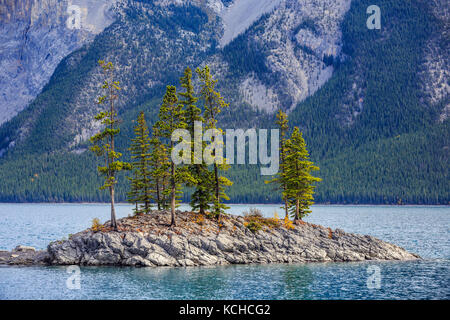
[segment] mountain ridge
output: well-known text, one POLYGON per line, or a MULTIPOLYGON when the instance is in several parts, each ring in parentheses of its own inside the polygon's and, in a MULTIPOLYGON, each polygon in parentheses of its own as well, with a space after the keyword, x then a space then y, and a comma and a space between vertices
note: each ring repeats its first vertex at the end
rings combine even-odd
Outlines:
MULTIPOLYGON (((97 129, 92 120, 95 109, 92 102, 99 80, 95 62, 100 58, 112 60, 117 66, 126 99, 119 107, 124 120, 123 135, 118 146, 125 151, 133 120, 139 110, 145 110, 151 123, 155 117, 165 84, 176 84, 184 67, 209 64, 219 81, 220 89, 232 106, 221 118, 222 127, 273 127, 273 112, 279 107, 290 111, 290 122, 302 128, 314 161, 319 163, 324 181, 317 189, 317 201, 337 203, 449 203, 448 168, 445 164, 448 159, 448 89, 444 81, 448 76, 448 69, 442 67, 449 46, 441 32, 447 28, 448 15, 437 9, 444 4, 437 0, 430 4, 414 0, 408 6, 392 0, 380 1, 385 22, 381 31, 368 30, 365 26, 369 1, 353 2, 347 11, 344 5, 350 1, 324 1, 321 6, 308 9, 315 1, 302 0, 301 4, 288 0, 280 3, 273 11, 264 14, 223 48, 219 47, 223 29, 220 18, 205 2, 193 1, 191 5, 174 5, 175 1, 161 1, 165 9, 145 1, 131 2, 121 8, 122 15, 93 41, 63 59, 43 91, 30 106, 13 119, 0 127, 0 173, 4 182, 0 186, 0 201, 96 201, 104 199, 95 188, 96 178, 94 161, 85 151, 87 146, 86 139, 97 129), (330 22, 322 13, 328 3, 339 6, 330 22), (81 192, 72 191, 80 179, 92 181, 81 192), (85 171, 75 170, 81 177, 73 177, 69 167, 81 163, 85 171), (54 181, 59 176, 70 182, 66 187, 54 181), (434 81, 435 70, 443 70, 438 81, 434 81), (10 175, 11 168, 21 172, 17 178, 10 175), (427 92, 438 92, 435 99, 427 98, 427 92), (15 187, 16 197, 8 187, 12 182, 15 187), (377 152, 387 159, 377 162, 377 152), (425 88, 418 85, 424 78, 426 84, 425 88), (30 161, 33 155, 40 161, 30 161), (152 52, 165 52, 158 56, 152 52)), ((230 174, 236 181, 236 192, 232 192, 232 201, 277 202, 268 186, 255 187, 263 182, 261 177, 247 179, 258 171, 251 167, 236 167, 230 174)), ((123 200, 126 185, 120 193, 123 200)))

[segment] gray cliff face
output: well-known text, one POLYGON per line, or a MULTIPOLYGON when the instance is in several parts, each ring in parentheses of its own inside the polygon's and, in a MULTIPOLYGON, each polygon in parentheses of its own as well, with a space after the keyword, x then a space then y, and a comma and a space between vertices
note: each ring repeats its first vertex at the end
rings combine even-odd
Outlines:
POLYGON ((27 106, 29 102, 39 94, 52 75, 55 69, 62 59, 69 54, 91 40, 113 22, 114 18, 111 8, 115 1, 101 0, 14 0, 0 3, 0 125, 13 117, 27 106))
POLYGON ((423 80, 421 84, 425 97, 427 103, 432 106, 437 104, 442 103, 443 107, 439 118, 439 122, 444 122, 450 115, 450 62, 450 42, 448 36, 450 29, 450 8, 445 0, 430 0, 429 5, 431 6, 434 17, 440 22, 443 27, 443 32, 435 33, 429 40, 424 50, 425 54, 423 68, 421 75, 423 80))
MULTIPOLYGON (((282 227, 262 230, 254 234, 244 225, 244 217, 231 217, 225 221, 221 230, 204 228, 201 232, 195 231, 195 227, 170 229, 166 227, 164 232, 157 232, 154 228, 147 232, 141 230, 136 232, 97 232, 87 231, 72 236, 69 240, 51 243, 48 247, 48 263, 58 265, 107 265, 130 266, 195 266, 262 263, 342 262, 347 261, 382 260, 411 260, 420 258, 395 245, 387 243, 373 237, 347 233, 341 230, 333 230, 305 223, 296 225, 294 229, 288 230, 282 227)), ((153 214, 153 221, 168 221, 169 213, 153 214)), ((119 223, 124 224, 123 220, 119 223)))
MULTIPOLYGON (((351 0, 325 0, 321 1, 307 0, 284 0, 270 1, 236 0, 227 8, 222 8, 219 13, 223 27, 223 32, 219 46, 224 47, 241 34, 246 33, 246 42, 264 56, 264 62, 271 79, 264 79, 252 72, 240 76, 233 90, 240 94, 234 104, 242 102, 257 110, 272 114, 282 106, 286 111, 290 111, 296 107, 298 103, 312 95, 330 79, 334 71, 333 66, 324 63, 324 57, 342 58, 342 36, 340 25, 351 4, 351 0)), ((229 77, 237 71, 228 67, 226 62, 219 54, 206 61, 215 72, 221 74, 223 78, 229 77)))
MULTIPOLYGON (((288 110, 318 90, 333 75, 333 67, 323 63, 323 55, 340 56, 342 42, 339 26, 350 6, 351 0, 325 0, 321 3, 311 0, 250 1, 246 0, 234 0, 226 8, 220 0, 199 1, 195 0, 189 2, 201 8, 209 16, 208 26, 197 33, 183 26, 177 27, 178 38, 174 39, 157 24, 159 11, 168 13, 160 16, 170 20, 171 10, 170 5, 184 5, 182 0, 164 0, 148 3, 120 0, 66 0, 22 1, 16 0, 8 4, 0 5, 0 101, 0 125, 13 117, 27 106, 41 91, 62 59, 69 55, 68 64, 77 66, 78 60, 69 54, 88 43, 114 21, 112 11, 122 14, 121 8, 134 8, 142 20, 141 24, 125 15, 116 28, 107 34, 114 34, 114 41, 121 44, 120 48, 111 50, 108 56, 103 58, 114 62, 124 88, 119 107, 130 105, 166 80, 165 76, 173 70, 181 70, 189 64, 192 68, 209 63, 221 83, 229 77, 233 79, 224 93, 237 109, 250 107, 255 110, 271 114, 281 106, 288 110), (265 63, 272 76, 268 79, 262 79, 256 74, 249 72, 237 77, 220 53, 220 47, 228 44, 248 28, 252 31, 247 40, 264 53, 265 63), (80 29, 74 27, 74 13, 70 9, 72 5, 81 8, 80 29), (217 39, 218 48, 210 48, 212 38, 217 39), (183 51, 184 59, 179 60, 180 48, 187 48, 189 52, 183 51), (262 14, 268 14, 267 20, 258 21, 262 14), (148 47, 157 47, 159 51, 150 51, 148 47), (205 51, 217 52, 211 55, 205 51)), ((67 147, 77 149, 77 145, 86 141, 89 136, 98 131, 98 124, 92 121, 92 115, 98 112, 92 102, 98 93, 99 70, 92 70, 86 77, 85 84, 74 92, 71 104, 73 111, 69 119, 63 119, 66 130, 75 137, 67 147)), ((20 128, 20 138, 27 136, 27 124, 20 128)), ((18 141, 12 141, 11 148, 18 141)))

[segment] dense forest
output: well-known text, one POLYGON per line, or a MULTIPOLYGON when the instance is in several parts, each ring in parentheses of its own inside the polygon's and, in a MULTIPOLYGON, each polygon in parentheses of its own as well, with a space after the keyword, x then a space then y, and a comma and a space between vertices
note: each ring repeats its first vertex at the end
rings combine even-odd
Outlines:
MULTIPOLYGON (((449 120, 439 122, 439 115, 449 98, 434 106, 427 103, 421 88, 421 71, 426 43, 433 34, 444 28, 429 11, 426 1, 408 1, 380 0, 378 4, 382 9, 382 30, 368 30, 366 26, 366 9, 370 1, 354 1, 344 20, 342 27, 344 45, 342 59, 323 58, 336 69, 330 80, 313 95, 302 102, 289 114, 289 122, 302 130, 313 161, 322 169, 317 174, 323 181, 317 185, 315 199, 319 203, 392 204, 450 204, 450 181, 448 173, 450 131, 449 120)), ((118 63, 129 56, 115 40, 129 25, 145 21, 145 25, 129 40, 139 42, 153 52, 163 52, 168 49, 154 38, 147 24, 158 25, 172 39, 178 39, 178 27, 191 30, 196 40, 209 49, 201 51, 182 43, 158 64, 159 69, 149 70, 145 68, 146 60, 136 62, 135 78, 120 79, 122 83, 133 83, 133 99, 119 111, 122 129, 117 141, 117 149, 124 153, 124 161, 131 160, 127 149, 139 111, 143 110, 150 127, 154 125, 165 89, 162 85, 147 89, 144 81, 146 73, 165 74, 160 83, 176 83, 187 65, 195 67, 212 54, 219 54, 236 71, 235 78, 226 78, 222 85, 233 87, 233 82, 247 72, 253 72, 266 82, 274 81, 266 69, 264 48, 257 47, 245 40, 249 32, 258 32, 250 29, 222 49, 214 49, 217 40, 200 35, 199 30, 210 33, 217 26, 216 21, 209 21, 207 15, 195 6, 172 7, 176 19, 169 19, 156 12, 150 14, 130 10, 126 19, 119 20, 97 37, 94 42, 65 58, 43 91, 26 110, 0 128, 0 151, 14 141, 18 141, 0 160, 0 201, 9 202, 108 201, 108 193, 98 190, 102 180, 96 171, 96 158, 88 152, 89 142, 84 142, 75 149, 67 147, 73 139, 62 118, 70 118, 73 99, 95 68, 97 60, 111 52, 117 53, 118 63)), ((235 184, 228 192, 229 202, 266 203, 282 202, 272 185, 266 185, 257 165, 234 165, 225 174, 235 184)), ((264 128, 273 128, 275 115, 268 115, 241 105, 223 113, 219 120, 221 128, 253 126, 264 128)), ((125 201, 129 186, 125 183, 117 186, 117 200, 125 201)), ((183 194, 182 201, 189 202, 191 191, 183 194)), ((229 101, 235 98, 225 90, 221 90, 229 101)), ((314 32, 314 25, 306 20, 307 27, 314 32)), ((125 181, 125 172, 118 176, 125 181)))

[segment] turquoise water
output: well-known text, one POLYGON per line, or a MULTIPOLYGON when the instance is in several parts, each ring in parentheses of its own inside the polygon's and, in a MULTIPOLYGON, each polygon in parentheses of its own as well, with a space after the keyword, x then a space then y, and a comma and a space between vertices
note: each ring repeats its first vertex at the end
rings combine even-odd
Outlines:
MULTIPOLYGON (((252 265, 180 268, 139 268, 81 267, 79 291, 67 289, 66 281, 71 276, 65 267, 0 267, 0 299, 449 299, 450 245, 449 241, 450 207, 404 206, 314 206, 312 214, 306 220, 314 223, 363 234, 369 234, 401 246, 422 256, 425 260, 410 262, 326 263, 290 265, 252 265), (376 270, 377 286, 371 285, 376 270)), ((109 207, 102 204, 0 204, 0 248, 9 250, 20 244, 44 248, 50 241, 63 238, 82 229, 89 227, 93 218, 98 217, 102 222, 109 218, 109 207)), ((276 205, 252 205, 261 209, 264 215, 271 217, 276 210, 281 217, 282 210, 276 205)), ((132 211, 129 205, 118 205, 118 217, 126 216, 132 211)), ((239 214, 248 209, 248 205, 232 205, 230 213, 239 214)))

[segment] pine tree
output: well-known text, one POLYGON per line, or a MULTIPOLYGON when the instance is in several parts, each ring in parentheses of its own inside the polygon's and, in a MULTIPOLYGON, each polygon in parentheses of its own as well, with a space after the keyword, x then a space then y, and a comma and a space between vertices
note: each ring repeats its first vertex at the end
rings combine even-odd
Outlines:
POLYGON ((97 103, 100 105, 106 105, 107 107, 95 116, 95 120, 100 122, 104 127, 102 131, 91 137, 90 141, 94 144, 90 149, 99 157, 104 157, 104 166, 98 166, 99 173, 105 176, 105 181, 100 190, 109 189, 111 205, 111 227, 116 231, 118 230, 117 225, 115 211, 115 186, 117 182, 116 176, 119 171, 131 169, 131 164, 117 160, 123 155, 115 150, 115 136, 121 132, 118 126, 119 121, 116 112, 114 103, 118 98, 118 93, 121 89, 119 86, 119 82, 114 80, 114 65, 110 62, 98 61, 102 68, 105 78, 102 89, 106 91, 104 95, 99 97, 97 103))
POLYGON ((192 137, 194 134, 194 121, 203 121, 202 110, 195 105, 198 100, 195 96, 195 92, 194 87, 192 83, 192 72, 189 67, 185 69, 183 77, 180 78, 180 83, 182 88, 183 88, 187 91, 178 93, 183 99, 178 102, 184 105, 185 109, 185 120, 187 124, 187 127, 192 137))
MULTIPOLYGON (((183 106, 179 103, 175 86, 167 86, 166 92, 163 99, 163 102, 159 111, 159 120, 155 125, 157 134, 162 138, 168 140, 168 153, 171 154, 174 148, 174 143, 171 138, 175 129, 186 129, 187 125, 185 121, 185 116, 183 106)), ((186 168, 181 166, 179 168, 171 158, 170 161, 170 189, 165 192, 168 196, 170 193, 171 205, 171 226, 176 226, 175 209, 178 205, 181 192, 181 184, 186 183, 195 183, 195 181, 186 168)))
POLYGON ((170 168, 170 164, 167 152, 167 148, 161 142, 158 135, 156 126, 153 130, 153 135, 150 141, 151 147, 152 152, 151 153, 150 163, 152 180, 154 184, 155 199, 157 206, 158 210, 168 209, 169 207, 167 200, 166 191, 168 187, 169 174, 168 169, 170 168))
POLYGON ((319 168, 313 164, 313 162, 309 160, 309 154, 306 147, 306 144, 298 127, 295 127, 293 131, 290 139, 286 140, 285 145, 285 158, 284 171, 282 174, 284 180, 286 184, 286 189, 283 193, 283 198, 287 198, 289 203, 289 210, 294 217, 294 221, 300 220, 309 213, 311 212, 309 208, 313 203, 314 198, 313 196, 315 187, 313 183, 321 181, 322 179, 312 176, 311 172, 319 170, 319 168))
POLYGON ((151 161, 149 131, 146 122, 144 112, 141 112, 138 117, 136 126, 134 127, 135 137, 132 141, 132 146, 128 149, 131 153, 133 172, 133 176, 131 179, 131 186, 129 202, 138 203, 142 203, 142 209, 137 206, 136 215, 142 212, 148 214, 150 211, 151 201, 153 200, 152 175, 150 169, 150 159, 151 161))
POLYGON ((140 183, 138 173, 138 171, 133 169, 132 176, 127 178, 130 180, 130 189, 128 193, 127 191, 127 201, 135 206, 133 210, 135 215, 139 215, 141 212, 139 207, 140 197, 140 183))
MULTIPOLYGON (((206 66, 202 69, 197 69, 196 71, 200 79, 201 87, 200 94, 204 102, 204 118, 206 122, 206 129, 220 129, 216 127, 218 114, 222 112, 222 110, 228 106, 219 92, 215 88, 217 81, 211 77, 209 66, 206 66)), ((222 164, 219 164, 215 161, 213 165, 214 171, 214 191, 213 214, 220 220, 220 216, 228 207, 221 200, 229 200, 229 198, 225 192, 225 187, 233 185, 231 181, 225 177, 219 175, 219 170, 228 170, 229 166, 226 164, 226 160, 224 158, 222 164)))
POLYGON ((183 77, 180 78, 181 87, 187 91, 179 93, 182 98, 179 102, 184 105, 186 110, 185 115, 188 130, 192 138, 191 143, 191 163, 189 166, 189 171, 196 181, 196 184, 190 186, 195 188, 192 194, 190 204, 193 210, 199 210, 199 214, 205 214, 208 209, 210 209, 210 203, 213 202, 213 188, 212 184, 213 178, 211 173, 208 169, 208 167, 203 161, 202 155, 205 145, 204 141, 196 142, 200 144, 196 147, 195 136, 195 121, 203 122, 202 110, 196 106, 198 99, 195 95, 195 91, 192 82, 192 72, 190 68, 186 68, 183 77), (200 150, 199 155, 200 159, 195 158, 196 154, 196 148, 200 150))
POLYGON ((286 182, 283 174, 285 170, 285 165, 284 167, 286 153, 285 150, 286 140, 287 140, 286 136, 288 128, 288 121, 287 114, 280 109, 276 116, 276 123, 279 127, 281 140, 280 141, 280 164, 279 171, 275 177, 271 180, 264 182, 267 183, 273 183, 278 185, 278 189, 282 191, 282 200, 284 201, 285 217, 289 217, 289 207, 288 198, 284 195, 286 191, 286 182))

